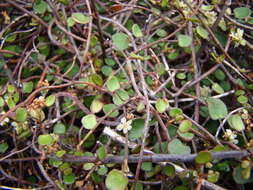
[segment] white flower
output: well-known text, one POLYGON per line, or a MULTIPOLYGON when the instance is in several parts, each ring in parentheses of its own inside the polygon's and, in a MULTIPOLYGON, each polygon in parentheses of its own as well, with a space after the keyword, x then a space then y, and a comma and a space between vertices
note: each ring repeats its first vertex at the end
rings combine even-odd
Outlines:
POLYGON ((130 130, 132 129, 131 123, 132 125, 132 120, 127 121, 127 120, 124 116, 121 120, 121 123, 115 128, 119 131, 123 130, 124 135, 125 134, 130 130))
POLYGON ((235 138, 237 137, 236 132, 233 131, 229 129, 226 129, 226 131, 224 135, 223 134, 223 138, 224 138, 235 144, 239 143, 237 142, 239 141, 235 138))
MULTIPOLYGON (((10 121, 8 117, 5 118, 5 119, 0 122, 0 126, 3 126, 9 123, 9 121, 10 121)), ((7 112, 2 111, 1 114, 3 114, 3 115, 7 112)))
POLYGON ((246 42, 243 38, 244 30, 242 30, 239 28, 237 28, 236 32, 235 30, 231 30, 230 36, 235 43, 235 47, 237 47, 239 45, 244 45, 242 46, 246 45, 246 42))

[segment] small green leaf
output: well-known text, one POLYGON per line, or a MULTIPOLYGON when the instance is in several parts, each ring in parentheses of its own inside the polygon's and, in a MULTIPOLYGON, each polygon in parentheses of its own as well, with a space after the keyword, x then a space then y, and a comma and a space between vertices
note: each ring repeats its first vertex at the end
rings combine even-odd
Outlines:
POLYGON ((33 9, 35 12, 36 13, 40 14, 44 14, 46 12, 47 8, 47 3, 45 1, 41 0, 38 1, 37 0, 35 4, 34 2, 33 9))
POLYGON ((117 78, 118 77, 113 76, 111 77, 107 80, 106 85, 109 91, 113 92, 118 89, 120 88, 120 84, 117 78))
POLYGON ((94 166, 96 164, 92 163, 87 163, 83 164, 83 169, 87 171, 91 170, 94 166))
POLYGON ((194 137, 194 134, 189 132, 185 132, 183 133, 179 131, 177 131, 178 136, 179 134, 180 139, 181 139, 186 142, 190 142, 194 137))
POLYGON ((95 98, 92 102, 91 106, 90 107, 90 111, 91 109, 92 113, 97 113, 101 111, 104 105, 104 103, 99 99, 95 98))
POLYGON ((186 35, 179 35, 178 38, 178 45, 181 47, 189 47, 190 46, 192 42, 192 38, 190 36, 186 35))
POLYGON ((175 167, 172 165, 167 165, 162 169, 162 173, 170 177, 174 175, 175 173, 175 167))
POLYGON ((141 166, 141 169, 144 171, 151 171, 152 169, 152 162, 143 162, 141 166))
POLYGON ((27 117, 27 110, 24 108, 17 108, 16 113, 15 111, 16 115, 16 120, 20 122, 22 122, 26 121, 27 117))
POLYGON ((138 24, 133 24, 132 29, 132 33, 133 31, 134 36, 138 38, 143 36, 143 34, 138 24))
POLYGON ((33 89, 33 82, 31 81, 29 82, 27 82, 23 83, 23 92, 26 93, 31 93, 33 89))
POLYGON ((214 73, 214 75, 218 80, 223 81, 224 81, 224 80, 226 77, 225 73, 220 69, 217 69, 214 73))
POLYGON ((96 153, 99 159, 99 160, 103 160, 106 156, 107 155, 107 151, 105 146, 101 146, 97 149, 96 153))
POLYGON ((39 135, 38 140, 39 145, 52 145, 54 141, 53 137, 49 134, 45 134, 43 135, 39 135))
POLYGON ((238 97, 237 100, 238 102, 242 104, 246 104, 248 102, 248 98, 245 96, 242 95, 238 97))
POLYGON ((187 120, 183 120, 180 124, 179 126, 179 130, 180 132, 185 133, 189 131, 192 126, 192 125, 191 121, 187 120))
POLYGON ((170 154, 190 154, 191 152, 191 151, 190 147, 185 145, 178 139, 175 139, 171 141, 168 145, 168 149, 170 154))
POLYGON ((4 143, 0 143, 0 153, 4 153, 8 150, 9 146, 5 141, 4 143))
POLYGON ((103 85, 103 80, 101 76, 95 73, 96 74, 92 74, 91 77, 91 79, 96 85, 101 86, 103 85))
POLYGON ((15 86, 11 85, 8 85, 7 87, 7 91, 12 94, 16 91, 16 90, 15 86))
POLYGON ((209 34, 207 30, 200 26, 197 26, 196 31, 197 29, 197 32, 202 38, 207 39, 208 39, 208 36, 209 34))
POLYGON ((124 89, 120 89, 116 91, 117 95, 124 101, 127 101, 129 99, 129 95, 128 95, 127 91, 123 90, 124 89))
POLYGON ((116 92, 113 96, 113 102, 114 104, 119 106, 123 104, 124 104, 124 102, 116 92))
POLYGON ((223 94, 224 92, 223 88, 217 83, 213 83, 212 85, 212 89, 217 93, 219 94, 223 94))
MULTIPOLYGON (((116 105, 112 104, 107 104, 103 106, 103 112, 106 114, 112 110, 116 108, 116 105)), ((108 116, 113 118, 118 116, 119 114, 120 113, 116 110, 109 114, 110 115, 108 116)))
POLYGON ((89 23, 90 19, 89 17, 83 14, 83 13, 78 12, 76 13, 72 13, 71 18, 76 22, 81 24, 85 24, 89 23))
POLYGON ((160 29, 158 30, 157 30, 156 34, 160 37, 164 37, 168 34, 164 29, 160 29))
POLYGON ((235 115, 231 115, 228 119, 228 122, 231 128, 238 131, 243 131, 245 128, 244 124, 240 115, 238 114, 233 114, 235 115))
POLYGON ((66 154, 66 151, 64 150, 60 150, 56 152, 56 156, 60 158, 61 157, 65 154, 66 154))
POLYGON ((120 50, 124 50, 128 48, 129 47, 129 43, 128 36, 124 33, 120 32, 115 34, 112 36, 112 42, 115 47, 120 50))
POLYGON ((216 120, 221 119, 226 117, 228 113, 226 105, 219 99, 211 98, 207 98, 208 109, 210 117, 214 120, 216 120))
POLYGON ((177 78, 181 80, 186 79, 186 74, 183 72, 179 72, 181 73, 177 73, 176 78, 177 78))
POLYGON ((145 123, 144 119, 134 119, 132 122, 132 128, 129 133, 129 139, 131 140, 135 140, 139 138, 143 135, 144 121, 145 123))
POLYGON ((75 21, 72 17, 69 17, 67 20, 67 25, 70 27, 74 26, 76 22, 75 21))
POLYGON ((128 183, 128 179, 124 174, 122 171, 115 169, 113 169, 113 170, 109 172, 106 178, 106 179, 105 183, 107 188, 110 190, 124 190, 126 187, 128 183))
POLYGON ((202 151, 200 152, 199 152, 195 159, 195 162, 199 164, 204 164, 211 161, 212 159, 212 154, 210 152, 202 151))
POLYGON ((5 103, 3 98, 1 96, 0 98, 0 107, 3 107, 5 103))
POLYGON ((106 175, 108 171, 108 168, 104 166, 101 166, 97 171, 98 174, 102 176, 106 175))
POLYGON ((237 8, 236 8, 233 10, 235 17, 239 19, 243 19, 250 16, 251 14, 251 9, 250 9, 247 7, 239 7, 237 8))
POLYGON ((179 108, 171 108, 170 112, 169 110, 169 115, 174 118, 180 115, 183 115, 183 111, 179 108))
POLYGON ((75 175, 72 173, 68 175, 64 175, 63 177, 63 181, 64 183, 69 185, 74 183, 75 181, 75 175))
POLYGON ((219 172, 215 171, 216 172, 209 170, 207 176, 207 180, 212 183, 216 183, 218 181, 220 174, 219 176, 219 172))
POLYGON ((165 112, 169 105, 168 101, 165 99, 163 99, 159 98, 156 102, 155 106, 157 111, 160 113, 161 113, 165 112))
POLYGON ((54 129, 53 130, 55 134, 60 134, 58 135, 65 134, 66 130, 66 129, 65 125, 61 123, 56 123, 58 124, 54 125, 54 129))
POLYGON ((81 121, 83 125, 86 129, 93 129, 96 125, 97 124, 96 117, 94 114, 91 114, 84 116, 81 121))
POLYGON ((53 95, 48 96, 45 100, 45 105, 48 107, 52 106, 55 102, 56 98, 56 96, 52 94, 53 95))
POLYGON ((109 66, 104 66, 101 68, 101 72, 104 74, 102 75, 109 76, 111 75, 113 71, 111 67, 109 66))

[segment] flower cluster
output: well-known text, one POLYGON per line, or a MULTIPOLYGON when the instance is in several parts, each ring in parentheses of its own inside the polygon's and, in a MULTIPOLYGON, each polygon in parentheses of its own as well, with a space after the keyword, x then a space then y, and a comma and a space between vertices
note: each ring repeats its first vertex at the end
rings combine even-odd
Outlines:
POLYGON ((229 129, 226 129, 226 131, 224 135, 223 134, 223 138, 230 141, 231 143, 238 144, 238 140, 235 138, 237 137, 236 132, 233 131, 229 129))
POLYGON ((123 130, 124 135, 125 134, 132 129, 131 123, 132 125, 132 120, 127 121, 127 120, 124 116, 121 120, 121 123, 115 128, 120 131, 123 130))
POLYGON ((239 28, 238 27, 236 31, 233 29, 232 31, 231 29, 230 36, 235 43, 235 47, 238 47, 240 45, 245 46, 246 44, 246 40, 243 39, 244 30, 243 30, 239 28))

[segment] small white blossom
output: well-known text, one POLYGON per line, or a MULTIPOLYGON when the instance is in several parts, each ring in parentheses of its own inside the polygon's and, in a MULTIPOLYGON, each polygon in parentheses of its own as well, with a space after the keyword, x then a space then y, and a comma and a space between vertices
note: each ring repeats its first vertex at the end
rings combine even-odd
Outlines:
POLYGON ((124 116, 121 120, 121 123, 115 128, 119 131, 123 130, 124 135, 125 134, 132 129, 131 123, 132 125, 132 120, 127 121, 127 120, 124 116))
POLYGON ((239 143, 237 142, 239 141, 235 138, 237 137, 236 132, 233 131, 229 129, 226 129, 226 131, 224 135, 223 134, 223 138, 224 138, 235 144, 239 143))
POLYGON ((237 28, 236 32, 235 30, 231 30, 230 36, 235 43, 235 47, 239 46, 240 45, 244 45, 242 46, 246 45, 246 42, 243 38, 244 30, 243 30, 239 28, 237 28))
MULTIPOLYGON (((8 117, 5 118, 5 119, 0 122, 0 126, 3 126, 7 124, 8 122, 9 124, 9 120, 10 121, 8 117)), ((2 111, 1 114, 5 114, 7 112, 2 111)))

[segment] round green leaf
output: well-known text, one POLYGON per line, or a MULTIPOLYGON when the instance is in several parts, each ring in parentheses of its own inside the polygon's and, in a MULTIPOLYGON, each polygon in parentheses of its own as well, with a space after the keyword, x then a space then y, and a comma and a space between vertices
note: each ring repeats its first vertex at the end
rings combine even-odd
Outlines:
POLYGON ((83 169, 87 171, 91 170, 94 166, 96 164, 92 163, 87 163, 83 164, 83 169))
POLYGON ((245 96, 242 95, 238 97, 237 100, 239 103, 244 104, 248 102, 248 98, 245 96))
POLYGON ((90 109, 93 113, 97 113, 101 111, 104 105, 104 103, 98 99, 94 99, 92 102, 91 107, 90 105, 90 109))
POLYGON ((118 89, 120 88, 120 84, 117 77, 113 76, 111 77, 107 80, 106 85, 109 91, 113 92, 118 89))
MULTIPOLYGON (((116 108, 116 105, 112 104, 107 104, 103 106, 103 112, 106 114, 112 110, 116 108)), ((119 112, 117 110, 109 114, 110 115, 108 116, 113 118, 118 116, 119 112)))
POLYGON ((178 45, 181 47, 189 47, 190 46, 192 42, 192 38, 190 36, 186 35, 178 35, 178 45))
POLYGON ((162 169, 162 173, 170 177, 174 175, 175 173, 175 167, 172 165, 167 165, 162 169))
POLYGON ((180 123, 179 127, 179 131, 183 133, 188 132, 192 126, 192 125, 191 121, 187 120, 184 120, 180 123))
POLYGON ((226 77, 225 73, 220 69, 217 69, 214 73, 214 75, 218 80, 223 81, 226 77))
POLYGON ((179 108, 173 108, 169 111, 169 115, 174 118, 180 115, 183 115, 183 111, 179 108))
POLYGON ((200 26, 197 26, 196 31, 197 29, 197 32, 202 38, 207 39, 208 39, 208 36, 209 34, 207 30, 200 26))
POLYGON ((200 152, 199 152, 195 159, 195 162, 199 164, 204 164, 211 161, 212 160, 212 156, 210 152, 202 151, 200 152))
POLYGON ((96 125, 97 124, 96 117, 94 114, 91 114, 84 116, 81 121, 83 125, 86 129, 93 129, 96 125))
POLYGON ((134 119, 132 122, 132 128, 129 133, 129 139, 131 140, 135 140, 141 137, 143 134, 144 123, 145 123, 144 119, 134 119))
POLYGON ((122 99, 120 100, 127 101, 129 99, 129 95, 128 95, 127 91, 123 90, 124 89, 120 89, 116 91, 117 95, 122 99))
POLYGON ((235 115, 231 115, 228 119, 228 122, 231 128, 238 131, 243 131, 245 128, 244 124, 240 115, 238 114, 233 114, 235 115))
POLYGON ((104 166, 101 166, 97 171, 98 174, 102 176, 106 175, 108 171, 108 168, 104 166))
POLYGON ((239 7, 237 8, 236 8, 233 10, 235 17, 239 19, 243 19, 250 16, 251 14, 251 9, 250 9, 247 7, 239 7))
POLYGON ((58 135, 65 134, 66 130, 66 129, 65 125, 61 123, 56 123, 58 124, 54 125, 54 129, 53 129, 55 134, 60 134, 58 135))
POLYGON ((0 153, 4 153, 8 150, 9 146, 5 141, 4 143, 0 143, 0 153))
POLYGON ((106 179, 105 183, 107 188, 110 190, 124 190, 126 187, 128 183, 128 179, 124 174, 122 171, 115 169, 113 169, 113 170, 109 172, 106 178, 106 179))
POLYGON ((144 171, 151 171, 152 169, 152 162, 143 162, 141 166, 141 169, 144 171))
POLYGON ((114 34, 112 37, 112 42, 115 47, 120 50, 124 50, 128 48, 129 44, 128 36, 124 33, 119 32, 119 33, 114 34))
POLYGON ((214 120, 216 120, 221 119, 226 117, 228 113, 226 105, 219 99, 211 98, 207 98, 208 109, 210 117, 214 120))
POLYGON ((142 37, 143 35, 143 34, 138 24, 133 24, 132 29, 132 33, 133 31, 134 36, 138 38, 138 37, 142 37))
POLYGON ((51 94, 53 95, 48 96, 45 100, 45 105, 48 107, 52 106, 55 102, 56 98, 55 95, 51 94))
POLYGON ((75 175, 72 173, 68 175, 64 175, 63 177, 63 181, 64 183, 70 185, 68 184, 73 184, 75 181, 75 175))
POLYGON ((185 145, 178 139, 175 139, 171 141, 168 145, 168 147, 169 153, 174 154, 190 154, 191 152, 191 151, 190 147, 185 145))
POLYGON ((223 94, 224 92, 223 88, 217 83, 213 83, 212 85, 212 89, 217 93, 219 94, 223 94))
POLYGON ((179 134, 180 139, 181 139, 186 142, 192 141, 191 140, 194 138, 194 134, 189 132, 185 132, 183 133, 179 131, 177 131, 178 136, 179 134))
POLYGON ((15 111, 16 115, 16 120, 20 122, 22 122, 26 121, 27 117, 27 110, 24 108, 17 108, 16 113, 15 111))
POLYGON ((43 135, 39 135, 38 140, 39 145, 52 145, 54 141, 53 137, 49 134, 45 134, 43 135))
POLYGON ((36 3, 34 3, 33 8, 33 10, 36 12, 34 13, 43 14, 46 12, 47 8, 47 3, 45 1, 41 0, 40 1, 36 1, 36 3))
POLYGON ((167 108, 169 105, 168 101, 165 99, 161 99, 161 98, 157 100, 155 105, 156 109, 159 113, 161 113, 165 112, 167 108))
POLYGON ((5 103, 3 98, 1 96, 0 98, 0 107, 3 107, 5 103))
POLYGON ((106 146, 101 146, 97 149, 96 153, 99 159, 102 160, 106 157, 107 153, 107 151, 105 147, 106 146))
POLYGON ((106 76, 110 76, 111 75, 113 71, 111 67, 109 66, 104 66, 101 68, 101 72, 106 76))
POLYGON ((103 85, 103 80, 101 76, 95 73, 96 74, 92 74, 91 77, 92 80, 96 85, 101 86, 103 85))
POLYGON ((33 89, 33 82, 31 81, 29 82, 27 82, 23 83, 23 92, 26 93, 31 93, 33 89))
POLYGON ((62 157, 65 153, 66 155, 66 151, 64 150, 59 150, 61 151, 57 151, 55 155, 58 157, 62 157))
POLYGON ((90 20, 88 16, 87 16, 82 13, 78 12, 76 13, 72 13, 71 18, 76 22, 81 24, 85 24, 89 23, 90 20))

